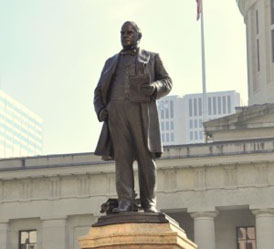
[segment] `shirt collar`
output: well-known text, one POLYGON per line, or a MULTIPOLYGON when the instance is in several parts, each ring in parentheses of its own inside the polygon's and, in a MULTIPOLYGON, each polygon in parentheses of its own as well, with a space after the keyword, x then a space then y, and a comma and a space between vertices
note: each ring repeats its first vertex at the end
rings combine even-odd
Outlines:
POLYGON ((130 55, 135 56, 138 52, 138 48, 134 48, 129 50, 122 49, 124 50, 121 50, 120 54, 123 55, 130 55))

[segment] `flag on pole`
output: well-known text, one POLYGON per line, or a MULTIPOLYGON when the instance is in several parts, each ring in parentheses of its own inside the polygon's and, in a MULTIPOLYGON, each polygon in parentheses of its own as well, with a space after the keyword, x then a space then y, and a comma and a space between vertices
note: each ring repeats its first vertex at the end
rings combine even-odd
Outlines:
POLYGON ((197 4, 197 20, 199 20, 202 10, 202 2, 201 1, 203 0, 196 0, 197 4))

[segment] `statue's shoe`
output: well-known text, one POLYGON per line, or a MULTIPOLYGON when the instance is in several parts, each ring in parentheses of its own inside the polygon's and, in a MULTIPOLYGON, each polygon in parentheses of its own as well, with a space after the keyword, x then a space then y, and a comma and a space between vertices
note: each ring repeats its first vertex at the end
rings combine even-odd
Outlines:
POLYGON ((113 208, 112 211, 113 213, 117 213, 126 212, 134 211, 134 207, 132 202, 128 200, 123 199, 125 200, 120 200, 118 204, 118 207, 117 208, 113 208))
POLYGON ((145 208, 144 207, 144 212, 149 213, 158 213, 158 211, 155 206, 150 206, 145 208))

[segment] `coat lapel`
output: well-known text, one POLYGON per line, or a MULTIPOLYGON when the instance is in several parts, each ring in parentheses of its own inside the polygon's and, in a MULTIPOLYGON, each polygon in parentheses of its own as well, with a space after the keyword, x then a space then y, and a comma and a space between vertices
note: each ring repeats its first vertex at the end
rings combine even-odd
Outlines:
POLYGON ((102 91, 102 95, 105 106, 107 103, 107 101, 108 91, 111 83, 112 77, 116 69, 119 59, 119 54, 117 54, 113 56, 106 65, 104 70, 102 73, 100 80, 102 83, 101 87, 102 91))
POLYGON ((143 64, 147 64, 149 62, 150 56, 150 55, 147 51, 140 48, 138 52, 138 56, 137 61, 143 64))

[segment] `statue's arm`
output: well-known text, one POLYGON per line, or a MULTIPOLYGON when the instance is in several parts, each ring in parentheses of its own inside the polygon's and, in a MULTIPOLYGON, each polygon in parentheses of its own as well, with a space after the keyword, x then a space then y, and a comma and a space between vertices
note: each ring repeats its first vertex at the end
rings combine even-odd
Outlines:
POLYGON ((100 117, 100 112, 104 110, 105 109, 105 105, 103 100, 102 91, 102 84, 103 80, 102 79, 102 75, 104 74, 107 64, 107 62, 106 62, 101 73, 101 75, 97 85, 94 91, 94 97, 93 102, 96 114, 97 114, 97 117, 100 122, 103 121, 100 117))
POLYGON ((171 91, 172 87, 172 81, 164 66, 160 57, 157 53, 155 56, 155 77, 156 81, 152 82, 151 84, 155 86, 155 93, 154 95, 156 99, 158 99, 165 96, 171 91))

